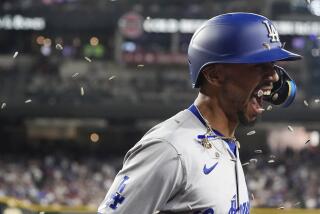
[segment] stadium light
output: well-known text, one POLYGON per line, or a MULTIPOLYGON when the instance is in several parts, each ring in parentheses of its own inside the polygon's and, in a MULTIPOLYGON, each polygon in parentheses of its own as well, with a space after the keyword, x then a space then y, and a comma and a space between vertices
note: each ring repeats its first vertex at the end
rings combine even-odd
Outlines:
POLYGON ((311 1, 308 7, 311 13, 317 16, 320 16, 320 0, 314 0, 312 1, 311 1))

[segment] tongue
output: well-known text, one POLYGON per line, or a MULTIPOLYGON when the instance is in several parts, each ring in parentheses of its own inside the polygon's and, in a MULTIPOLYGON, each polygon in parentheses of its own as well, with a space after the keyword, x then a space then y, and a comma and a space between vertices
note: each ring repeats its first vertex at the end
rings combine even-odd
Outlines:
POLYGON ((258 101, 256 97, 252 97, 251 100, 251 104, 253 111, 257 114, 261 114, 263 111, 263 109, 260 102, 258 101))

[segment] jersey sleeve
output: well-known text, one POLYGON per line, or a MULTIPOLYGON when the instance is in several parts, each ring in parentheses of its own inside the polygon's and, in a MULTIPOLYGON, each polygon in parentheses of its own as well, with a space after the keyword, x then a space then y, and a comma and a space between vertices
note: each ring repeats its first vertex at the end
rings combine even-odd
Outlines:
POLYGON ((115 213, 113 214, 128 213, 151 214, 162 209, 169 200, 183 187, 185 177, 184 174, 185 171, 183 166, 181 157, 173 146, 167 142, 159 140, 151 140, 153 141, 139 143, 128 152, 125 158, 123 167, 117 175, 105 198, 99 207, 98 214, 115 213))

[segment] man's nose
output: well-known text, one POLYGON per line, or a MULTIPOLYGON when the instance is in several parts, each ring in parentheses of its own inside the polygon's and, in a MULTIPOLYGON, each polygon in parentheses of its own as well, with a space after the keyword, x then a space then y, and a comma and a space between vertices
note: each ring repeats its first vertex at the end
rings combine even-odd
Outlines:
POLYGON ((278 74, 274 68, 273 70, 272 81, 275 82, 277 82, 279 79, 280 78, 278 74))
POLYGON ((273 67, 269 69, 268 68, 268 72, 266 72, 266 74, 265 78, 269 81, 273 82, 277 82, 279 79, 280 78, 274 67, 273 67))

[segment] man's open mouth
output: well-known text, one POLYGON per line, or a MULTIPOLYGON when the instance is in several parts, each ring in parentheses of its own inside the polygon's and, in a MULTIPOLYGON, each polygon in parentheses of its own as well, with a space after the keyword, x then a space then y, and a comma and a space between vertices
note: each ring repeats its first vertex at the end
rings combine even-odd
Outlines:
POLYGON ((271 92, 272 87, 257 87, 252 94, 250 99, 250 103, 253 110, 256 114, 260 114, 264 111, 263 104, 263 98, 264 96, 268 96, 272 93, 271 92))

